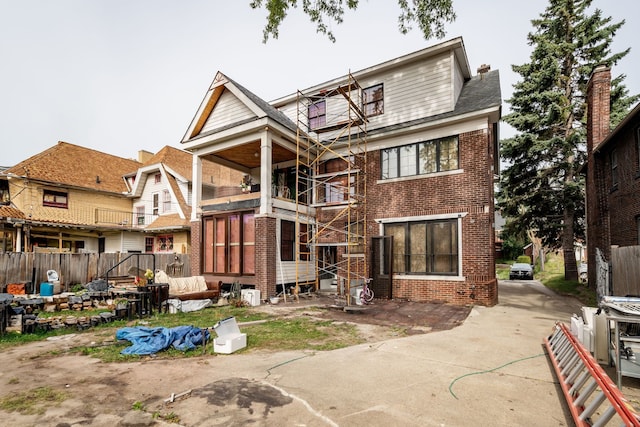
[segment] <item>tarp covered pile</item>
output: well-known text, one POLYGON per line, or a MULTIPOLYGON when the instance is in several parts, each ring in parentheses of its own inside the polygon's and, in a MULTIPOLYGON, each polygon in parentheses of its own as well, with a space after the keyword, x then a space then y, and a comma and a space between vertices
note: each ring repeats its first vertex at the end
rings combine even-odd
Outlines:
POLYGON ((182 351, 186 351, 197 347, 208 341, 210 335, 208 331, 192 326, 181 326, 170 328, 158 327, 154 328, 138 326, 139 327, 128 327, 117 330, 116 335, 116 340, 125 340, 129 341, 133 344, 121 351, 121 354, 130 354, 143 355, 152 354, 166 349, 172 346, 177 349, 182 351))

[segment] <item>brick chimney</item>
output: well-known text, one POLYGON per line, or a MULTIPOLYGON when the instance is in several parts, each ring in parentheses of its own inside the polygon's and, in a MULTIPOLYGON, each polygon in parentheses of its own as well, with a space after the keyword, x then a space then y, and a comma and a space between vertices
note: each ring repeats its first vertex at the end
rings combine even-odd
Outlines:
POLYGON ((484 74, 486 74, 491 68, 491 66, 486 64, 482 64, 481 66, 477 68, 477 74, 482 78, 484 78, 484 74))
POLYGON ((611 73, 610 68, 604 65, 599 65, 594 70, 588 83, 587 90, 587 150, 589 154, 607 137, 610 131, 610 101, 611 73))

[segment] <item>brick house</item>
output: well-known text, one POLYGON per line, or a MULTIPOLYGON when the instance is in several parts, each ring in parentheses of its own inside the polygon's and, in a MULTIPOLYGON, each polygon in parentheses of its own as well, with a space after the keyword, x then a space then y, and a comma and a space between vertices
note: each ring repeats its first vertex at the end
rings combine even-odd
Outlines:
POLYGON ((203 160, 209 160, 241 171, 246 175, 236 193, 209 199, 195 190, 192 214, 192 268, 212 280, 237 281, 271 296, 290 286, 310 285, 322 288, 327 281, 334 283, 340 292, 349 293, 369 280, 378 297, 467 304, 493 305, 497 303, 494 244, 494 184, 498 171, 498 145, 501 99, 498 73, 483 65, 475 76, 471 73, 462 39, 457 38, 342 76, 267 103, 223 73, 217 73, 184 136, 182 148, 194 154, 194 188, 198 188, 203 160))
POLYGON ((594 71, 589 82, 587 97, 588 110, 587 123, 587 179, 586 184, 587 248, 589 283, 596 283, 596 262, 597 251, 608 261, 611 260, 611 246, 631 246, 640 244, 640 104, 635 107, 614 130, 610 130, 610 106, 611 72, 608 67, 599 66, 594 71))

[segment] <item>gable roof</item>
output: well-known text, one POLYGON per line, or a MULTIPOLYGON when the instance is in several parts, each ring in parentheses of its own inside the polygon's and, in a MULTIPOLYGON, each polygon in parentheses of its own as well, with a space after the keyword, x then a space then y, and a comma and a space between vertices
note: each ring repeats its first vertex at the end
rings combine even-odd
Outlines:
POLYGON ((131 159, 127 159, 65 142, 59 141, 56 145, 19 163, 5 171, 8 176, 13 175, 46 183, 120 194, 128 190, 123 179, 124 175, 140 167, 141 163, 131 159))
POLYGON ((185 135, 182 140, 183 144, 195 138, 213 134, 245 124, 259 121, 266 118, 281 125, 286 129, 294 133, 297 129, 295 123, 279 110, 252 92, 220 72, 217 72, 215 77, 189 126, 185 135), (229 122, 203 133, 202 130, 218 103, 224 92, 229 92, 245 106, 249 109, 251 113, 250 117, 244 117, 233 122, 229 122))

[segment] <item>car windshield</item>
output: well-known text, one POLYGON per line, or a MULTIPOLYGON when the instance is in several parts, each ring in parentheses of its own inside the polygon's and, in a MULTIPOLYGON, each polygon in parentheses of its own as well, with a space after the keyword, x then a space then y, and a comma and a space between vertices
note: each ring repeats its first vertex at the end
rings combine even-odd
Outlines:
POLYGON ((529 269, 532 267, 528 264, 524 263, 516 263, 512 265, 512 268, 523 269, 529 269))

